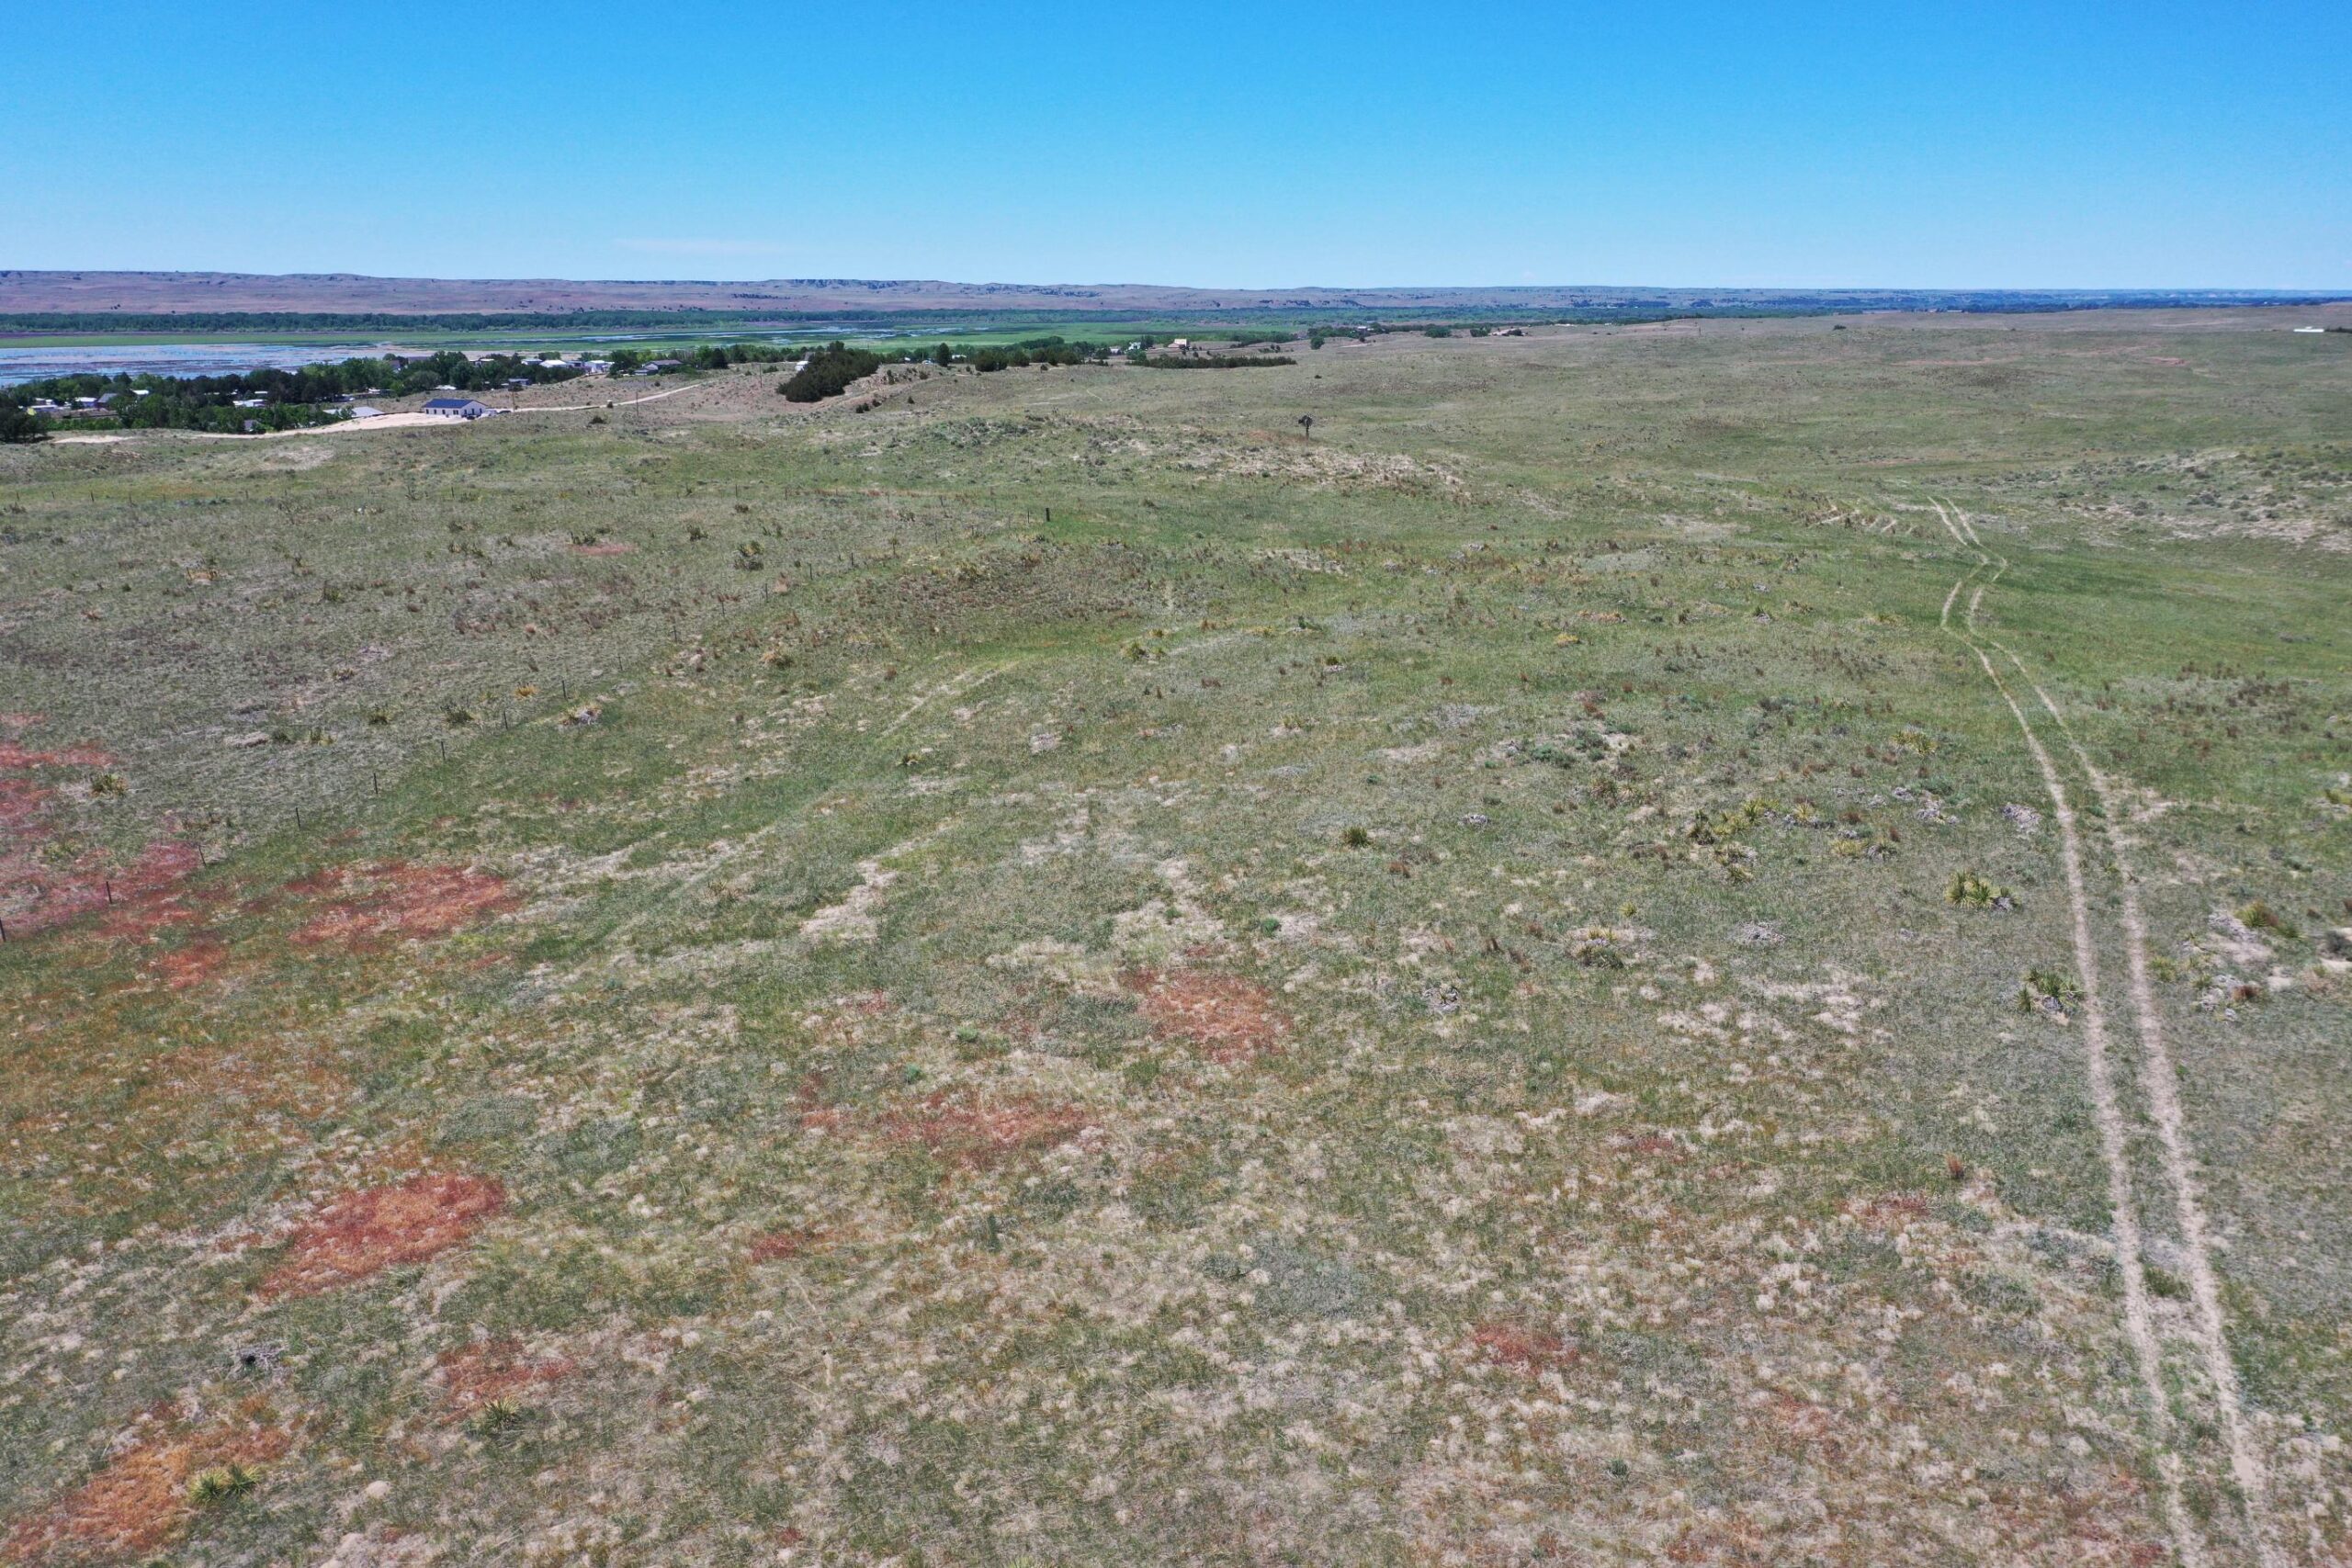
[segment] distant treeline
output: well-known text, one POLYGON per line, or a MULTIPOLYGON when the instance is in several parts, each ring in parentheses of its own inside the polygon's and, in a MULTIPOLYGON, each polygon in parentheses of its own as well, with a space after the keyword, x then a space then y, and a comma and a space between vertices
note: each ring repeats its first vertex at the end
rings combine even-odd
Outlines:
POLYGON ((1107 360, 1112 345, 1082 341, 1071 342, 1056 335, 1027 339, 1007 345, 956 346, 942 342, 928 355, 933 363, 944 366, 961 360, 983 374, 1035 365, 1067 366, 1107 360))
POLYGON ((379 333, 413 331, 484 332, 562 329, 639 329, 685 326, 700 329, 733 326, 754 321, 831 320, 841 315, 679 310, 595 310, 570 311, 412 314, 383 312, 213 311, 164 313, 112 311, 0 313, 0 333, 114 333, 294 332, 379 333))
POLYGON ((1204 368, 1225 369, 1289 366, 1297 363, 1293 357, 1278 355, 1203 355, 1183 356, 1170 355, 1139 355, 1129 363, 1154 368, 1204 368))
MULTIPOLYGON (((188 377, 126 373, 71 375, 0 388, 0 439, 34 440, 53 423, 26 412, 38 400, 72 405, 81 399, 106 399, 104 415, 77 415, 74 423, 242 433, 249 423, 264 431, 322 423, 344 417, 338 405, 359 397, 406 397, 446 388, 469 392, 503 389, 518 380, 534 385, 566 381, 583 373, 575 365, 545 365, 537 356, 499 354, 475 358, 455 349, 423 356, 362 357, 284 369, 267 368, 214 376, 188 377), (236 406, 262 399, 259 408, 236 406)), ((664 355, 636 348, 616 349, 609 355, 614 374, 629 374, 651 364, 690 372, 797 359, 801 351, 766 342, 702 345, 664 355)))
POLYGON ((21 413, 35 400, 71 404, 83 398, 107 399, 105 419, 127 428, 173 428, 238 433, 251 423, 263 430, 300 427, 344 417, 334 406, 336 400, 365 396, 400 397, 430 391, 445 386, 467 391, 499 389, 516 379, 534 384, 567 380, 581 374, 575 367, 546 366, 532 358, 503 354, 476 360, 452 349, 416 359, 361 358, 288 368, 269 367, 217 376, 184 377, 119 373, 65 376, 0 388, 0 406, 21 413), (259 408, 235 405, 264 399, 259 408))

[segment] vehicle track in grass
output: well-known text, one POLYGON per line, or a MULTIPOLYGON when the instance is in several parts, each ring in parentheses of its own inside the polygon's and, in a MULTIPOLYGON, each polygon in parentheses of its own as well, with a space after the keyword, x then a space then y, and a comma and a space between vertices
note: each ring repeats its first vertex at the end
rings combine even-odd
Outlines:
MULTIPOLYGON (((2007 560, 1988 551, 1962 507, 1933 502, 1951 536, 1996 570, 1972 592, 1961 632, 2017 717, 2057 800, 2052 771, 2026 718, 1984 650, 1993 649, 2011 666, 2052 724, 2099 805, 2101 836, 2115 868, 2130 998, 2139 1048, 2139 1080, 2157 1137, 2165 1179, 2171 1191, 2193 1310, 2191 1333, 2226 1439, 2233 1480, 2240 1493, 2256 1560, 2266 1568, 2282 1565, 2269 1517, 2267 1470, 2246 1419, 2211 1253, 2210 1227, 2180 1098, 2177 1068, 2165 1037, 2150 973, 2147 931, 2114 784, 2094 762, 2057 705, 2012 649, 1980 629, 1975 619, 1984 593, 2007 568, 2007 560)), ((2060 811, 2069 857, 2080 863, 2070 813, 2060 811)), ((2073 870, 2069 886, 2078 923, 2086 919, 2073 870)), ((1959 587, 1957 583, 1944 608, 1945 630, 1959 587)), ((2140 1271, 2136 1257, 2126 1274, 2140 1271)))
POLYGON ((2143 1247, 2128 1152, 2128 1132, 2109 1055, 2104 995, 2091 928, 2078 829, 2071 802, 2055 763, 1974 632, 1974 619, 1984 592, 2007 570, 2007 561, 1993 557, 1958 528, 1941 502, 1931 502, 1954 539, 1977 556, 1977 563, 1948 592, 1939 618, 1940 629, 1968 648, 2014 718, 2041 775, 2060 832, 2061 861, 2067 891, 2072 941, 2083 992, 2085 1072, 2106 1173, 2123 1303, 2124 1327, 2156 1437, 2166 1527, 2176 1552, 2186 1568, 2201 1568, 2207 1560, 2203 1541, 2185 1506, 2172 1415, 2164 1387, 2162 1346, 2143 1267, 2143 1247), (1964 592, 1969 597, 1958 625, 1952 615, 1964 592))

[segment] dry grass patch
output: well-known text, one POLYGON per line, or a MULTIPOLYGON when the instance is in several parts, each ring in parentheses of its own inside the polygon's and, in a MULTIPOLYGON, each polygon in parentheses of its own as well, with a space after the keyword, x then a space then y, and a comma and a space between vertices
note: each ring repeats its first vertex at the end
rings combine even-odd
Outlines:
POLYGON ((1471 1343, 1495 1361, 1532 1374, 1565 1367, 1581 1359, 1582 1351, 1556 1335, 1506 1322, 1481 1324, 1471 1335, 1471 1343))
POLYGON ((226 942, 209 934, 198 934, 171 951, 159 954, 150 965, 150 971, 172 991, 187 991, 205 985, 217 976, 227 964, 231 953, 226 942))
POLYGON ((264 1297, 311 1294, 363 1280, 389 1268, 425 1261, 467 1241, 481 1224, 504 1207, 505 1190, 497 1181, 461 1173, 424 1172, 390 1185, 342 1193, 296 1231, 288 1256, 261 1286, 264 1297))
POLYGON ((1250 1061, 1276 1048, 1291 1027, 1266 987, 1238 976, 1195 970, 1163 971, 1146 968, 1129 971, 1122 976, 1122 984, 1137 998, 1137 1008, 1152 1026, 1155 1037, 1166 1043, 1189 1044, 1202 1050, 1210 1060, 1228 1065, 1250 1061))
POLYGON ((160 1429, 115 1456, 100 1472, 40 1514, 18 1524, 0 1545, 0 1562, 26 1564, 59 1563, 140 1556, 156 1551, 178 1537, 198 1512, 190 1492, 196 1477, 211 1469, 229 1466, 255 1467, 278 1460, 292 1445, 292 1434, 255 1413, 246 1420, 190 1430, 166 1419, 156 1422, 160 1429))
POLYGON ((893 1112, 883 1120, 883 1134, 891 1144, 918 1144, 946 1165, 964 1169, 987 1168, 1018 1155, 1046 1148, 1064 1141, 1091 1119, 1076 1107, 1047 1105, 1025 1099, 989 1103, 957 1102, 943 1092, 925 1098, 914 1110, 893 1112))
MULTIPOLYGON (((171 888, 200 867, 201 856, 195 845, 175 840, 159 840, 149 842, 127 866, 110 867, 95 852, 83 854, 63 869, 51 869, 28 853, 0 856, 0 909, 7 909, 12 932, 30 933, 54 929, 95 911, 115 909, 114 919, 133 923, 144 915, 161 925, 190 917, 164 897, 171 888)), ((154 928, 135 931, 127 924, 124 931, 142 937, 154 928)))
POLYGON ((509 1337, 478 1341, 438 1357, 433 1377, 441 1386, 445 1401, 453 1413, 466 1416, 493 1402, 509 1401, 534 1386, 558 1382, 575 1371, 577 1363, 564 1357, 535 1357, 526 1353, 519 1338, 509 1337))
POLYGON ((472 868, 450 865, 419 865, 395 860, 364 867, 337 867, 288 886, 291 891, 340 895, 292 935, 296 943, 308 946, 338 945, 362 950, 405 939, 442 937, 490 914, 514 907, 515 901, 504 879, 472 868))

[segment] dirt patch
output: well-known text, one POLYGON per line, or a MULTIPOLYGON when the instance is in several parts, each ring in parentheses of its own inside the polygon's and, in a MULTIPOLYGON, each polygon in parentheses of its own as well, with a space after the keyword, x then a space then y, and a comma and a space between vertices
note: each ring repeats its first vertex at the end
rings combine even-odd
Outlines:
POLYGON ((503 878, 468 867, 390 862, 369 866, 331 868, 288 885, 291 892, 336 895, 327 907, 293 933, 292 942, 306 946, 338 945, 359 950, 383 946, 403 939, 441 937, 515 902, 503 878))
POLYGON ((1146 968, 1129 971, 1121 976, 1122 985, 1137 997, 1137 1007, 1160 1041, 1197 1046, 1212 1061, 1228 1065, 1248 1061, 1275 1049, 1290 1027, 1266 987, 1238 976, 1192 969, 1163 971, 1146 968))
POLYGON ((590 557, 614 557, 634 552, 636 547, 633 544, 622 541, 614 541, 595 544, 571 547, 575 554, 590 557))
POLYGON ((1075 1107, 1045 1105, 1025 1099, 986 1105, 951 1101, 943 1093, 927 1098, 914 1110, 893 1112, 883 1120, 883 1133, 891 1144, 918 1144, 946 1164, 967 1169, 987 1168, 1022 1153, 1043 1149, 1064 1141, 1091 1119, 1075 1107))
POLYGON ((390 1185, 348 1192, 333 1200, 295 1234, 288 1256, 260 1287, 264 1297, 311 1294, 365 1279, 389 1268, 427 1260, 467 1241, 481 1224, 504 1207, 505 1192, 497 1181, 458 1173, 426 1172, 390 1185))
POLYGON ((280 1459, 292 1446, 291 1433, 275 1426, 247 1420, 189 1431, 159 1421, 159 1430, 113 1458, 103 1470, 43 1512, 18 1524, 0 1545, 0 1562, 28 1564, 88 1561, 95 1558, 144 1556, 166 1545, 182 1531, 197 1512, 188 1495, 191 1480, 207 1469, 232 1464, 260 1466, 280 1459))
POLYGON ((479 1341, 437 1358, 434 1378, 441 1384, 445 1400, 451 1410, 464 1415, 493 1401, 510 1400, 532 1387, 562 1380, 577 1369, 569 1358, 527 1356, 519 1339, 510 1337, 479 1341))

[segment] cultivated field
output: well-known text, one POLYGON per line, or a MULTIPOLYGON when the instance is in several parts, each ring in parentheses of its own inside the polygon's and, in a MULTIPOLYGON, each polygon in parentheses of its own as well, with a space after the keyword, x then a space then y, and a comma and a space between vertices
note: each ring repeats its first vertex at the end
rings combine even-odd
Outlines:
POLYGON ((803 409, 741 368, 642 405, 617 386, 462 429, 341 429, 252 441, 157 435, 0 452, 0 1563, 2344 1564, 2352 1543, 2352 342, 2248 313, 1726 322, 1332 344, 1272 370, 938 372, 803 409))

